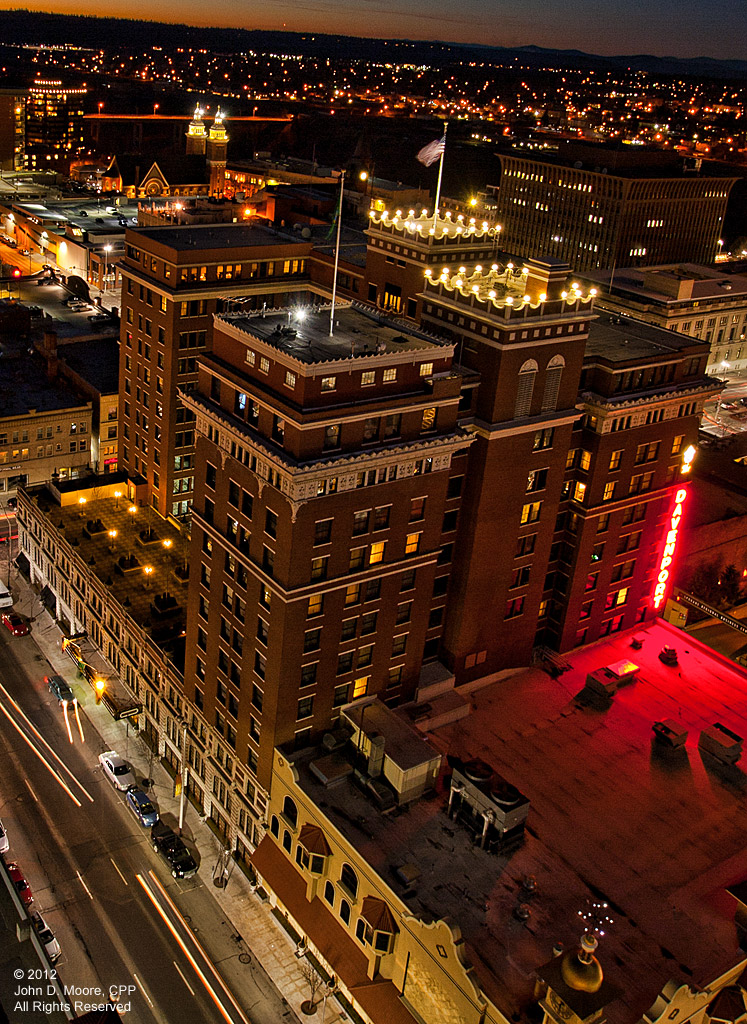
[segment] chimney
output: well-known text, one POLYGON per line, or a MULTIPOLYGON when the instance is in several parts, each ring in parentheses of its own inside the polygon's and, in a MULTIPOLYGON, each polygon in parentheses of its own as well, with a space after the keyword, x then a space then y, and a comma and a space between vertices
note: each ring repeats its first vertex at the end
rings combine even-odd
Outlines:
POLYGON ((48 381, 53 382, 57 379, 59 362, 57 352, 57 332, 52 329, 45 329, 44 334, 43 349, 47 364, 46 373, 48 381))

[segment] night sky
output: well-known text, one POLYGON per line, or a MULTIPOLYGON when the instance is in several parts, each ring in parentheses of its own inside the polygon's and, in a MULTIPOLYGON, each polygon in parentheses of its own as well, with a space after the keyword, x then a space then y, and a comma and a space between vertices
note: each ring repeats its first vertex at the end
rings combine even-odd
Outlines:
MULTIPOLYGON (((203 0, 165 0, 155 7, 150 0, 112 0, 103 7, 97 0, 23 1, 27 9, 101 16, 125 17, 227 27, 329 32, 352 35, 479 43, 510 46, 530 44, 604 54, 649 54, 685 57, 744 58, 747 35, 747 3, 743 0, 511 0, 462 0, 458 3, 441 0, 260 0, 218 0, 206 5, 203 0)), ((19 8, 18 0, 0 0, 0 9, 19 8)))

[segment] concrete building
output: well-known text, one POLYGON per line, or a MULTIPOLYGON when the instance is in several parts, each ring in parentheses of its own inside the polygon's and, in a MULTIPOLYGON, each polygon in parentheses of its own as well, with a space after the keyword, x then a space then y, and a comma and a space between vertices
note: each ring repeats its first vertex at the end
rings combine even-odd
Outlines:
POLYGON ((707 372, 718 375, 730 370, 740 372, 747 367, 747 347, 744 342, 747 331, 747 276, 740 274, 727 274, 721 270, 692 263, 679 263, 643 268, 629 267, 584 275, 584 280, 599 291, 597 303, 601 308, 631 316, 666 329, 673 330, 708 343, 710 347, 707 372))
POLYGON ((556 159, 500 154, 501 180, 498 195, 498 222, 503 226, 502 243, 506 250, 565 260, 577 273, 623 266, 653 266, 681 260, 707 264, 716 257, 729 193, 737 179, 710 174, 701 166, 688 170, 671 154, 660 151, 633 154, 620 148, 570 145, 556 159))

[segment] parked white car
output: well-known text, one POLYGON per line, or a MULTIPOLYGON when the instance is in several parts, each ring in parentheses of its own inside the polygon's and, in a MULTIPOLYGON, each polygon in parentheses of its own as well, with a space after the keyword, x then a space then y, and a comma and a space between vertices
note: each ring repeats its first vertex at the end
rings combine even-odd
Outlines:
POLYGON ((30 917, 39 938, 42 943, 51 962, 53 963, 61 956, 61 949, 59 943, 54 934, 42 916, 39 912, 31 912, 30 917))
POLYGON ((135 777, 128 763, 114 750, 109 750, 99 755, 98 759, 104 773, 116 788, 122 791, 126 791, 137 786, 135 777))

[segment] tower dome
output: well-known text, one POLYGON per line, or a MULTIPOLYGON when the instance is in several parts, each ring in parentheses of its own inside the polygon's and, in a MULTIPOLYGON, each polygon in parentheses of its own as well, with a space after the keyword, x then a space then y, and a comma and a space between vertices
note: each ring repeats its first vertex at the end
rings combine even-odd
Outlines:
POLYGON ((594 955, 598 944, 596 937, 592 934, 587 933, 582 936, 579 948, 567 951, 562 957, 561 968, 561 975, 568 987, 576 991, 591 992, 598 992, 602 985, 603 975, 601 965, 594 955))

